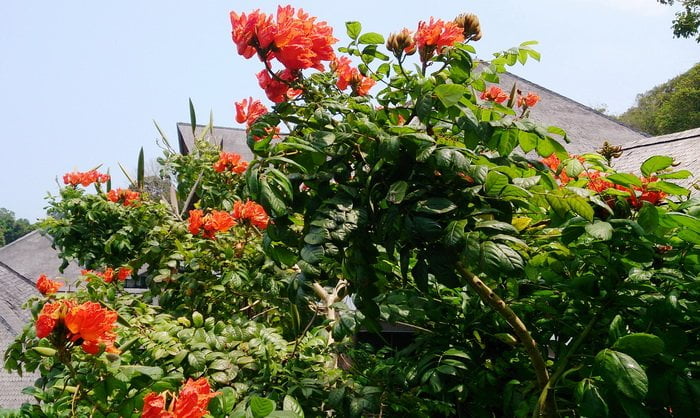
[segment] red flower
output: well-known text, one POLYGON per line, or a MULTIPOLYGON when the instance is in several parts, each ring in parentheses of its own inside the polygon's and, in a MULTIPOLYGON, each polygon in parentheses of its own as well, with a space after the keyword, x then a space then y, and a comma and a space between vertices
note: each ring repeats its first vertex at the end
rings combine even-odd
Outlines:
POLYGON ((106 183, 111 177, 107 174, 101 174, 95 170, 91 170, 87 172, 74 172, 66 173, 63 177, 64 184, 74 186, 81 185, 86 187, 93 183, 106 183))
POLYGON ((189 226, 189 230, 193 235, 197 235, 203 231, 202 236, 205 238, 212 239, 218 232, 225 232, 237 224, 235 220, 228 212, 215 210, 204 216, 202 210, 190 210, 189 226))
POLYGON ((343 56, 335 60, 331 64, 331 68, 336 72, 338 79, 336 83, 337 87, 341 90, 345 90, 349 86, 351 86, 354 93, 360 96, 365 96, 376 83, 376 81, 370 77, 366 77, 361 74, 357 68, 351 67, 351 60, 347 57, 343 56))
POLYGON ((268 109, 258 100, 251 97, 248 99, 244 99, 240 102, 235 103, 236 111, 236 121, 239 123, 246 123, 249 129, 255 121, 261 116, 268 113, 268 109))
POLYGON ((533 107, 537 104, 540 99, 540 98, 537 94, 530 92, 525 96, 519 96, 518 99, 517 103, 518 107, 525 107, 529 108, 533 107))
POLYGON ((36 286, 39 292, 43 295, 49 295, 54 294, 65 284, 62 282, 56 281, 49 279, 45 274, 41 274, 37 281, 36 286))
POLYGON ((239 174, 243 173, 247 169, 248 163, 245 161, 241 161, 241 155, 234 153, 228 153, 221 151, 220 154, 219 160, 213 164, 213 167, 216 172, 230 171, 234 173, 239 174))
POLYGON ((81 345, 84 351, 90 354, 95 354, 99 353, 100 348, 103 344, 107 352, 119 352, 113 345, 116 336, 112 331, 118 316, 116 312, 102 307, 99 303, 93 302, 86 302, 73 307, 65 314, 64 321, 65 326, 70 332, 69 338, 74 342, 81 341, 81 345))
POLYGON ((48 336, 52 333, 59 321, 63 319, 67 311, 75 305, 74 301, 69 299, 64 299, 54 302, 45 304, 39 314, 35 325, 36 329, 36 334, 38 338, 44 338, 48 336))
POLYGON ((118 280, 123 281, 125 280, 132 274, 133 270, 132 268, 127 266, 122 266, 124 267, 120 267, 117 271, 117 276, 118 280))
POLYGON ((298 96, 303 91, 291 88, 289 84, 297 78, 290 70, 286 69, 276 73, 277 79, 271 77, 270 73, 266 70, 262 70, 257 76, 260 87, 264 90, 269 100, 276 103, 280 103, 298 96))
POLYGON ((425 62, 430 59, 436 50, 441 53, 444 48, 455 44, 464 40, 463 29, 453 22, 445 22, 440 19, 436 21, 432 16, 429 23, 423 21, 419 22, 418 28, 414 36, 415 43, 420 55, 422 61, 425 62))
POLYGON ((141 197, 138 192, 127 189, 118 188, 110 190, 107 194, 107 199, 115 203, 120 203, 126 206, 130 206, 141 197))
POLYGON ((248 59, 256 54, 263 60, 269 62, 272 58, 276 58, 289 70, 295 71, 309 68, 324 69, 322 61, 331 61, 334 57, 333 44, 338 41, 333 36, 332 28, 325 22, 317 22, 315 18, 310 16, 301 9, 296 12, 294 8, 290 6, 280 7, 277 11, 276 19, 256 10, 248 15, 231 12, 232 38, 238 49, 238 53, 248 59))
POLYGON ((480 98, 483 100, 493 101, 497 103, 502 103, 508 99, 509 97, 500 87, 493 85, 481 94, 480 98))
POLYGON ((144 404, 142 414, 142 418, 172 418, 175 416, 170 412, 165 410, 165 394, 159 394, 155 392, 151 392, 143 398, 144 404))
POLYGON ((193 381, 190 377, 181 388, 178 396, 173 398, 168 408, 166 410, 166 395, 152 392, 144 397, 144 405, 142 414, 142 418, 200 418, 208 413, 208 404, 211 399, 219 394, 219 392, 212 392, 209 384, 205 377, 193 381))
POLYGON ((232 214, 234 219, 241 220, 247 220, 254 226, 262 230, 266 229, 269 223, 269 217, 262 206, 255 202, 249 200, 245 202, 240 201, 234 202, 232 214))
POLYGON ((191 234, 196 235, 199 233, 203 223, 202 219, 203 215, 203 211, 198 209, 189 211, 189 225, 188 229, 191 234))

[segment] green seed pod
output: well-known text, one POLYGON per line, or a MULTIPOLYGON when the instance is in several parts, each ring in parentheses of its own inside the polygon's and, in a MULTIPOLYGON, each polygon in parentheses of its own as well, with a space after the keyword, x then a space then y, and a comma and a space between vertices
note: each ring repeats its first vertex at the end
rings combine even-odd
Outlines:
POLYGON ((46 347, 33 347, 33 351, 34 350, 40 354, 40 355, 48 357, 52 357, 56 354, 57 350, 52 348, 46 347))

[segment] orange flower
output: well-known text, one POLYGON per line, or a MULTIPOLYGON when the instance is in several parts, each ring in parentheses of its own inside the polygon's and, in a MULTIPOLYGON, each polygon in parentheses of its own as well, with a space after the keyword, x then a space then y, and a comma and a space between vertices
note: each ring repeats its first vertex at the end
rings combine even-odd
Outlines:
POLYGON ((159 394, 152 392, 144 397, 144 405, 142 413, 142 418, 200 418, 208 413, 208 404, 210 400, 219 394, 219 392, 211 392, 211 388, 206 378, 201 378, 194 381, 190 378, 183 385, 177 397, 173 397, 169 407, 166 410, 166 394, 159 394))
POLYGON ((517 103, 518 107, 524 107, 529 108, 533 107, 537 104, 540 99, 540 98, 537 94, 530 92, 525 96, 519 96, 518 99, 517 103))
POLYGON ((45 275, 43 274, 39 276, 37 281, 36 286, 39 292, 43 295, 48 295, 55 294, 64 284, 63 282, 55 281, 50 279, 45 275))
POLYGON ((111 177, 107 174, 101 174, 95 170, 91 170, 87 172, 74 172, 66 173, 63 177, 64 184, 74 186, 81 185, 86 187, 93 183, 106 183, 111 177))
POLYGON ((113 345, 116 336, 112 331, 118 316, 116 312, 102 307, 99 303, 93 302, 86 302, 68 310, 65 316, 64 321, 65 326, 70 332, 69 338, 75 342, 79 341, 84 351, 90 354, 95 354, 99 353, 100 348, 103 344, 107 352, 119 352, 113 345))
POLYGON ((175 416, 170 412, 165 410, 165 394, 159 394, 155 392, 152 392, 145 396, 143 400, 144 402, 142 414, 142 418, 172 418, 175 416))
POLYGON ((289 84, 297 78, 292 71, 286 69, 276 73, 277 78, 272 78, 270 74, 267 70, 263 70, 256 75, 260 86, 265 92, 269 100, 276 103, 280 103, 298 96, 303 91, 291 88, 289 84))
POLYGON ((256 10, 248 15, 231 12, 232 38, 237 47, 238 53, 248 59, 256 54, 263 60, 268 62, 274 57, 288 69, 293 71, 314 68, 322 71, 324 67, 321 61, 331 61, 334 57, 333 44, 338 41, 333 36, 332 28, 325 22, 317 22, 315 18, 310 16, 301 9, 297 11, 291 6, 279 6, 277 12, 275 20, 270 16, 256 10))
POLYGON ((502 103, 510 97, 499 87, 492 84, 487 90, 482 93, 480 97, 482 100, 493 101, 497 103, 502 103))
POLYGON ((215 210, 204 216, 202 210, 190 210, 189 226, 189 230, 193 235, 197 235, 203 231, 202 236, 205 238, 212 239, 218 232, 225 232, 237 224, 235 220, 228 212, 215 210))
POLYGON ((245 202, 239 201, 234 202, 232 214, 234 219, 241 220, 247 220, 254 226, 262 230, 266 229, 269 223, 269 217, 262 206, 255 202, 249 200, 245 202))
POLYGON ((419 22, 418 28, 414 36, 415 44, 419 51, 421 61, 426 62, 433 56, 435 51, 441 53, 444 48, 455 44, 464 40, 463 29, 453 22, 445 22, 440 19, 436 21, 432 16, 429 23, 423 21, 419 22))
POLYGON ((351 86, 354 93, 360 96, 365 96, 376 83, 376 81, 370 77, 366 77, 361 74, 357 68, 351 67, 351 60, 347 57, 343 56, 335 60, 331 64, 331 68, 336 72, 338 79, 336 83, 337 87, 341 90, 345 89, 349 86, 351 86))
POLYGON ((241 155, 234 153, 228 153, 221 151, 220 154, 219 160, 213 164, 213 167, 216 172, 230 171, 234 173, 239 174, 243 173, 247 169, 248 163, 245 161, 241 161, 241 155))
POLYGON ((71 309, 75 304, 73 300, 67 299, 63 299, 55 302, 45 304, 39 314, 35 325, 36 327, 36 334, 38 338, 44 338, 48 336, 52 333, 59 321, 63 319, 69 309, 71 309))
POLYGON ((122 266, 124 267, 120 267, 117 271, 117 276, 118 280, 123 281, 125 280, 132 274, 133 270, 132 268, 127 266, 122 266))
POLYGON ((588 170, 590 171, 581 174, 582 177, 588 177, 589 181, 588 180, 587 188, 596 192, 600 193, 610 188, 613 188, 615 185, 604 178, 599 171, 593 170, 588 170))
POLYGON ((196 235, 199 233, 203 223, 202 219, 203 215, 203 211, 199 209, 189 210, 189 225, 188 229, 191 234, 196 235))
POLYGON ((107 194, 107 199, 115 203, 120 203, 126 206, 130 206, 141 197, 138 192, 127 189, 118 188, 110 190, 107 194))
POLYGON ((236 113, 236 121, 239 123, 246 123, 249 129, 255 121, 261 116, 268 113, 268 109, 258 100, 251 97, 248 99, 244 99, 240 102, 235 103, 236 113))

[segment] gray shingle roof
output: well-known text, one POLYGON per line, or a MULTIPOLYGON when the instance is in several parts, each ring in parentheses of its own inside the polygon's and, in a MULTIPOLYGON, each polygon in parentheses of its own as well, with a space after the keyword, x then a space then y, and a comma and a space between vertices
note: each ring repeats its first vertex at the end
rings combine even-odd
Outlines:
POLYGON ((591 153, 602 146, 603 142, 607 141, 614 145, 623 145, 642 140, 648 136, 639 132, 591 108, 534 83, 510 73, 499 74, 499 84, 504 91, 511 92, 514 82, 524 95, 532 91, 541 97, 538 104, 530 110, 530 119, 543 125, 560 127, 566 131, 571 143, 564 144, 568 151, 575 154, 591 153))
POLYGON ((0 261, 27 279, 35 283, 40 274, 45 274, 51 278, 60 276, 66 284, 60 291, 69 291, 71 285, 80 274, 82 268, 76 263, 72 261, 62 274, 58 272, 62 262, 58 256, 58 252, 50 246, 54 243, 50 237, 39 230, 35 230, 13 242, 0 248, 0 261))
MULTIPOLYGON (((22 304, 30 297, 38 294, 33 283, 0 261, 0 286, 3 290, 0 294, 0 353, 0 357, 4 359, 4 352, 14 339, 21 331, 30 318, 30 313, 22 308, 22 304)), ((22 376, 8 372, 0 367, 0 407, 7 408, 18 408, 22 403, 32 401, 32 397, 20 393, 24 387, 32 386, 39 375, 33 374, 26 374, 22 376)))
MULTIPOLYGON (((217 146, 222 145, 225 152, 234 152, 242 156, 244 160, 251 161, 254 156, 252 152, 249 148, 246 141, 247 137, 245 129, 221 127, 213 127, 212 131, 206 137, 207 141, 217 146)), ((180 152, 187 155, 194 145, 194 138, 190 124, 184 123, 178 123, 177 127, 180 152)), ((196 135, 200 136, 205 127, 197 124, 195 131, 196 135)))
POLYGON ((690 188, 692 184, 700 182, 700 127, 690 130, 638 140, 623 145, 623 153, 621 157, 613 161, 613 166, 617 171, 639 174, 639 166, 647 159, 656 155, 663 155, 673 157, 678 166, 674 167, 675 170, 688 169, 694 176, 688 179, 673 181, 685 187, 690 188))

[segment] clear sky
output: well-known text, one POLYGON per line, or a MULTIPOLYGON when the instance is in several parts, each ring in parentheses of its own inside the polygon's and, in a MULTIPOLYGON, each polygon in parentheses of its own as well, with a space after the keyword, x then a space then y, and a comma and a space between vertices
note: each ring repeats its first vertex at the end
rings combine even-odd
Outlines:
MULTIPOLYGON (((191 96, 201 120, 206 120, 211 109, 217 126, 235 126, 233 102, 249 96, 264 98, 253 75, 260 69, 260 63, 237 56, 230 38, 229 10, 248 11, 256 7, 268 12, 274 11, 278 2, 156 0, 85 1, 0 0, 0 205, 31 221, 44 216, 46 192, 57 193, 56 179, 69 170, 86 170, 103 163, 115 176, 114 187, 127 185, 116 163, 134 169, 139 148, 143 146, 148 160, 160 156, 152 120, 156 120, 175 143, 175 123, 189 120, 187 101, 191 96)), ((538 40, 542 61, 515 68, 512 72, 589 106, 607 105, 610 111, 617 114, 632 106, 636 95, 685 71, 700 60, 700 46, 692 40, 674 39, 670 27, 674 10, 653 0, 549 0, 375 1, 356 0, 348 1, 290 1, 335 27, 340 46, 346 42, 343 21, 360 20, 366 30, 387 34, 405 27, 414 29, 419 21, 433 16, 449 20, 463 11, 479 15, 485 37, 475 45, 481 58, 528 40, 538 40)))

